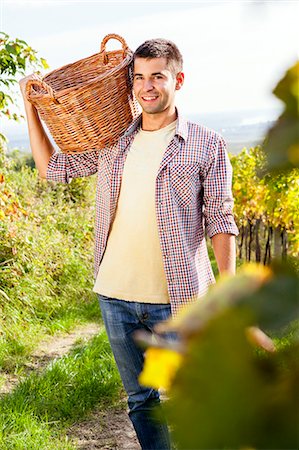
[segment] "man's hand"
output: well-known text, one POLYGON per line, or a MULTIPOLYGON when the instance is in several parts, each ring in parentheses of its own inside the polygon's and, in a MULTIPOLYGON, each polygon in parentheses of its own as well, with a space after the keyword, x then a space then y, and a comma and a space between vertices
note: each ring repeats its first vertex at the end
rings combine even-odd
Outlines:
POLYGON ((19 84, 22 95, 25 103, 27 102, 29 103, 27 99, 26 92, 26 86, 28 81, 33 79, 37 79, 40 80, 40 78, 37 73, 33 73, 25 77, 20 80, 19 79, 19 84))
POLYGON ((34 160, 40 176, 42 178, 46 178, 47 169, 49 161, 51 157, 54 152, 54 149, 44 129, 39 117, 37 110, 28 100, 26 94, 26 87, 28 80, 36 79, 40 79, 38 74, 34 73, 26 77, 25 77, 19 81, 20 89, 23 97, 28 127, 28 131, 30 140, 30 144, 34 160))
POLYGON ((233 275, 235 274, 236 259, 235 236, 231 234, 222 233, 214 235, 211 239, 213 248, 219 271, 220 275, 226 274, 233 275))

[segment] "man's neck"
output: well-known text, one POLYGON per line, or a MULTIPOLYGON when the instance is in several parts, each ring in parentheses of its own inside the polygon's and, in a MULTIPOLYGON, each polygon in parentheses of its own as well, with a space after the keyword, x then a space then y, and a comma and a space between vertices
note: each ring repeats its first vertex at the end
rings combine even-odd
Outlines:
POLYGON ((154 114, 148 114, 144 112, 142 114, 142 129, 145 131, 155 131, 165 127, 176 120, 177 118, 177 113, 175 109, 172 113, 165 114, 165 112, 154 114))

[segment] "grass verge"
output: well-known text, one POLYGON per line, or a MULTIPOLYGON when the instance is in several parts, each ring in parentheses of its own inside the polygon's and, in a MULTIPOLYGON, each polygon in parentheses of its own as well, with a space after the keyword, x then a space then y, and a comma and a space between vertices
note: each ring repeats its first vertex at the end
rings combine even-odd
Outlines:
POLYGON ((0 222, 0 366, 3 371, 19 375, 33 350, 44 337, 61 331, 66 332, 78 325, 90 321, 100 320, 100 313, 96 295, 92 292, 93 278, 93 255, 94 249, 93 236, 95 179, 91 177, 84 179, 77 179, 66 185, 45 182, 38 178, 36 170, 23 166, 17 169, 11 162, 0 170, 3 175, 3 181, 0 186, 0 202, 2 206, 0 222))
POLYGON ((103 332, 84 345, 78 346, 66 356, 52 362, 42 374, 33 374, 25 380, 10 394, 3 397, 0 402, 0 448, 4 450, 22 450, 26 449, 39 450, 68 450, 76 448, 66 435, 66 429, 76 421, 81 419, 96 406, 109 400, 109 405, 118 399, 121 386, 120 380, 105 332, 103 332))

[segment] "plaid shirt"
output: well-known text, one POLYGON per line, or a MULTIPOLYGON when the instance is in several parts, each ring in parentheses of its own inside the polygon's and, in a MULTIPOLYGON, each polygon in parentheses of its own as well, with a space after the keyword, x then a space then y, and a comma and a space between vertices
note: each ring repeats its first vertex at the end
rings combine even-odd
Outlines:
MULTIPOLYGON (((223 138, 216 132, 188 121, 179 116, 175 135, 166 150, 156 178, 156 210, 158 229, 172 312, 175 315, 180 307, 187 304, 205 294, 209 285, 215 282, 208 255, 205 238, 205 229, 209 238, 220 233, 239 234, 232 214, 233 200, 231 190, 231 180, 232 172, 223 138)), ((140 116, 129 127, 114 146, 85 153, 71 154, 54 153, 50 160, 47 173, 47 180, 68 183, 71 178, 88 176, 98 172, 96 204, 95 247, 95 278, 105 250, 111 224, 114 220, 126 156, 141 123, 140 116)))

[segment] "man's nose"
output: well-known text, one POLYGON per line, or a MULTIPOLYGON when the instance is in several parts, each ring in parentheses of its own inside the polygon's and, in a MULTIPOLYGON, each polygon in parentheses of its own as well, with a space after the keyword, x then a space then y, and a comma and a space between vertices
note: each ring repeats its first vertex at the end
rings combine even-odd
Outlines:
POLYGON ((143 89, 146 91, 152 90, 153 88, 153 84, 151 80, 144 80, 143 89))

